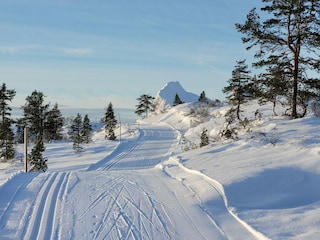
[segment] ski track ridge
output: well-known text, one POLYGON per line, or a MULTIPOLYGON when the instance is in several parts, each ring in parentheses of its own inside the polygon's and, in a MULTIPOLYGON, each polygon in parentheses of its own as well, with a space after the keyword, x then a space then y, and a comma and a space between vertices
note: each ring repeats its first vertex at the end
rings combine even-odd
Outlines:
MULTIPOLYGON (((216 180, 204 174, 197 170, 187 168, 181 163, 179 159, 177 159, 176 162, 178 167, 182 170, 188 173, 190 173, 198 176, 215 188, 222 198, 224 202, 225 207, 231 216, 237 221, 249 232, 257 239, 262 240, 270 240, 270 239, 261 233, 254 229, 248 224, 237 216, 229 207, 227 197, 225 193, 224 188, 222 184, 216 180)), ((208 216, 214 221, 210 215, 204 210, 206 209, 201 210, 205 211, 208 216)), ((168 174, 171 176, 169 173, 165 173, 168 174)))

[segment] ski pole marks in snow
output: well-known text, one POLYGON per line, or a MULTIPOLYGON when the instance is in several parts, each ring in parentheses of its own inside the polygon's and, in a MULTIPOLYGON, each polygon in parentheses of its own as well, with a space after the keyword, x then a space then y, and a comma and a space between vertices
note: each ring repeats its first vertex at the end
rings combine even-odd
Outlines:
MULTIPOLYGON (((119 174, 115 172, 106 174, 102 173, 97 175, 92 172, 87 172, 79 175, 80 182, 69 195, 67 204, 69 209, 73 209, 74 212, 80 213, 82 208, 89 203, 87 207, 83 209, 78 218, 73 222, 71 227, 75 229, 82 229, 85 231, 73 233, 75 238, 104 239, 173 239, 175 230, 169 217, 170 208, 161 203, 157 202, 149 193, 150 189, 141 178, 138 182, 139 177, 135 174, 129 174, 129 171, 124 174, 119 174), (83 186, 88 178, 94 178, 94 184, 87 185, 87 189, 83 186), (81 190, 86 197, 78 198, 81 190)), ((64 222, 68 222, 66 218, 64 222)))

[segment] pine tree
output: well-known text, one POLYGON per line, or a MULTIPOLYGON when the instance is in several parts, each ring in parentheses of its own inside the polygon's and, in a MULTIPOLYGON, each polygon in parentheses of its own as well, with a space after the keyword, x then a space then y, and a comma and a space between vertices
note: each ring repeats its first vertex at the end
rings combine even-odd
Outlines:
POLYGON ((299 102, 299 90, 307 90, 303 85, 302 72, 308 70, 320 71, 320 63, 319 59, 320 53, 320 4, 319 0, 298 0, 292 1, 286 0, 282 1, 266 0, 261 1, 267 4, 261 8, 265 20, 261 21, 260 17, 255 8, 250 11, 244 24, 236 24, 237 30, 245 35, 242 39, 243 43, 249 43, 248 50, 258 45, 258 50, 255 55, 258 60, 254 65, 258 67, 263 67, 276 64, 269 59, 277 59, 281 62, 286 62, 291 69, 287 73, 287 79, 290 81, 288 85, 291 89, 290 93, 291 117, 294 118, 300 117, 297 110, 299 104, 305 105, 305 102, 299 102), (268 14, 271 18, 267 18, 268 14))
POLYGON ((287 69, 286 71, 285 63, 283 63, 277 62, 277 64, 271 65, 266 69, 266 73, 263 73, 259 75, 258 84, 260 85, 259 88, 260 90, 258 94, 260 104, 261 103, 271 102, 273 106, 273 112, 276 117, 278 115, 277 114, 275 110, 277 102, 277 98, 280 96, 288 96, 289 94, 289 88, 288 84, 290 80, 288 78, 288 74, 286 74, 287 69))
POLYGON ((229 93, 229 96, 227 96, 229 103, 234 106, 234 108, 238 120, 241 120, 240 115, 241 109, 241 105, 245 103, 246 99, 244 95, 245 91, 246 91, 248 82, 250 79, 248 67, 245 61, 247 60, 239 60, 241 61, 237 61, 235 68, 232 72, 232 78, 228 81, 229 85, 224 88, 223 91, 225 93, 229 93))
POLYGON ((45 125, 44 127, 44 125, 48 112, 49 105, 48 104, 44 104, 44 94, 35 90, 30 96, 27 96, 25 105, 23 106, 22 107, 24 114, 23 120, 28 128, 31 135, 34 141, 36 142, 36 139, 41 138, 43 141, 45 125))
POLYGON ((9 119, 5 119, 0 125, 0 149, 0 159, 8 160, 14 158, 15 154, 14 143, 14 135, 13 131, 11 127, 11 122, 13 122, 9 119))
POLYGON ((3 83, 0 89, 0 115, 1 119, 0 126, 0 159, 2 159, 7 160, 13 158, 15 154, 14 143, 14 134, 12 129, 11 126, 13 122, 11 118, 11 110, 13 110, 9 107, 8 102, 11 102, 15 96, 16 93, 15 90, 8 90, 5 83, 3 83))
POLYGON ((145 114, 145 117, 147 117, 149 111, 153 111, 154 107, 153 104, 154 106, 153 100, 154 102, 154 97, 151 96, 146 94, 144 94, 139 97, 139 98, 136 99, 139 101, 139 104, 135 106, 138 108, 136 109, 135 113, 140 116, 143 114, 145 114))
POLYGON ((117 124, 117 121, 114 112, 112 103, 110 102, 106 110, 105 115, 101 120, 101 121, 104 125, 105 133, 106 133, 105 138, 109 140, 115 140, 116 138, 114 131, 115 128, 117 124))
POLYGON ((83 121, 82 132, 83 140, 85 143, 89 143, 91 140, 92 127, 90 123, 90 120, 87 114, 84 117, 83 121))
POLYGON ((49 111, 46 117, 44 133, 46 142, 47 141, 57 140, 61 140, 63 137, 61 131, 62 133, 62 128, 64 124, 64 119, 58 107, 58 104, 56 103, 53 108, 49 111))
POLYGON ((24 130, 26 126, 26 123, 24 119, 22 118, 18 119, 17 119, 16 123, 15 121, 16 129, 15 138, 16 142, 21 144, 24 143, 24 130))
POLYGON ((44 125, 48 110, 49 105, 44 103, 44 94, 35 90, 31 95, 26 98, 26 103, 22 108, 24 112, 24 116, 23 119, 25 126, 29 128, 29 131, 31 138, 36 144, 34 148, 33 148, 29 157, 31 166, 31 171, 36 171, 40 170, 45 171, 47 170, 47 159, 44 159, 42 154, 45 150, 44 142, 44 131, 45 127, 44 125))
POLYGON ((73 149, 77 152, 79 152, 82 148, 81 143, 82 145, 83 139, 83 127, 82 116, 78 113, 76 117, 72 120, 72 123, 70 129, 69 134, 73 142, 73 149))
POLYGON ((176 93, 173 104, 173 106, 176 106, 183 103, 178 94, 176 93))

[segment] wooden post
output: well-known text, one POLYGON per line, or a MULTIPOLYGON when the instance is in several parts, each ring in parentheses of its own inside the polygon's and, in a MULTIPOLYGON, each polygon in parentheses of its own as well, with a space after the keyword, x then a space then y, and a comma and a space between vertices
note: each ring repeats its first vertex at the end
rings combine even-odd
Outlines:
POLYGON ((118 114, 119 118, 120 131, 119 142, 121 142, 121 123, 120 114, 118 114))
POLYGON ((28 129, 26 126, 24 129, 24 147, 25 163, 25 172, 28 172, 28 129))

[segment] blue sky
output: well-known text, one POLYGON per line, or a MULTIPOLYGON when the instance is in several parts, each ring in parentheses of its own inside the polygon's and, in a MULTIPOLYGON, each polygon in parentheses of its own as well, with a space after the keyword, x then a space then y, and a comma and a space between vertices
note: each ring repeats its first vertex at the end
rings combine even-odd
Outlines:
POLYGON ((236 22, 244 22, 246 15, 252 7, 262 4, 260 0, 244 1, 234 0, 91 0, 0 0, 0 74, 1 82, 6 82, 8 89, 15 89, 17 93, 13 105, 20 106, 25 103, 25 98, 35 90, 43 92, 46 96, 46 102, 57 103, 62 107, 103 108, 111 101, 116 108, 134 108, 137 103, 136 98, 143 94, 155 95, 168 81, 179 81, 187 91, 199 94, 204 90, 209 98, 225 99, 222 90, 230 76, 236 61, 245 58, 251 63, 253 52, 247 52, 234 26, 236 22))

